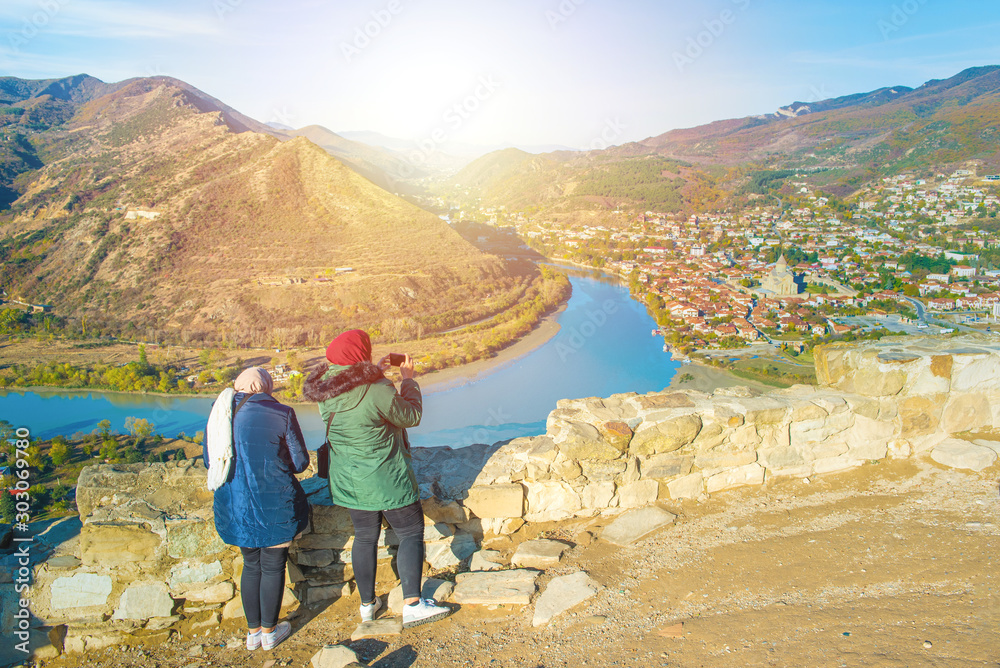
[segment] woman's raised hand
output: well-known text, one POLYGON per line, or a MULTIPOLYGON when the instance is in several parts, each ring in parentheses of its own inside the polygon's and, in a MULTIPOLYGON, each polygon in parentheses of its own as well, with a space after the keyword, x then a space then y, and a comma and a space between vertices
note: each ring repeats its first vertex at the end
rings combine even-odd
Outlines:
POLYGON ((377 365, 380 370, 384 372, 388 370, 391 366, 390 361, 390 355, 386 354, 383 358, 381 358, 377 365))
POLYGON ((404 362, 399 367, 401 375, 403 379, 412 379, 414 376, 414 363, 409 354, 406 354, 404 362))

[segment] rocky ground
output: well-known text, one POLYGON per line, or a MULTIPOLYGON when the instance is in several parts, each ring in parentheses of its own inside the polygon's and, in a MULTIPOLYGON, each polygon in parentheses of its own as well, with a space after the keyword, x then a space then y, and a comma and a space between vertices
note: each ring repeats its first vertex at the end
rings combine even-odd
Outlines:
POLYGON ((665 505, 678 516, 676 523, 628 547, 617 547, 598 538, 607 519, 533 526, 489 546, 510 556, 516 543, 540 535, 569 541, 576 546, 538 580, 540 591, 555 576, 583 569, 604 588, 595 596, 541 628, 532 628, 532 606, 464 606, 445 621, 405 630, 403 634, 350 642, 356 624, 357 594, 321 609, 301 610, 294 619, 295 635, 272 652, 227 648, 242 643, 241 629, 233 622, 155 640, 43 661, 46 667, 174 668, 306 666, 323 643, 348 643, 367 664, 383 668, 465 666, 552 668, 560 666, 1000 666, 1000 576, 994 560, 1000 546, 998 465, 977 473, 948 470, 923 457, 904 461, 885 460, 845 473, 802 480, 788 479, 719 494, 706 501, 665 505))

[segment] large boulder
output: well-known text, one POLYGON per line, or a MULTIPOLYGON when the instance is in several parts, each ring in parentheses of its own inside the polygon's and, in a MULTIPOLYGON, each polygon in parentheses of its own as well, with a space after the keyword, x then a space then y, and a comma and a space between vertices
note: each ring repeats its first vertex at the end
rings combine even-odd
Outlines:
POLYGON ((715 474, 706 479, 706 488, 709 493, 750 485, 760 485, 764 482, 765 469, 757 463, 753 463, 715 474))
POLYGON ((659 483, 655 480, 641 480, 639 481, 619 486, 618 491, 618 506, 622 508, 638 508, 653 504, 657 500, 659 492, 659 483))
POLYGON ((108 598, 112 592, 113 584, 110 575, 100 575, 89 573, 78 573, 70 577, 61 577, 53 581, 50 587, 51 600, 50 607, 54 610, 62 610, 106 605, 108 598))
POLYGON ((630 452, 634 455, 645 457, 658 454, 672 452, 692 443, 698 435, 702 427, 702 422, 699 416, 694 414, 683 414, 675 417, 656 422, 644 422, 637 430, 632 438, 630 445, 630 452))
POLYGON ((597 482, 588 484, 582 491, 580 495, 582 507, 588 509, 601 509, 608 508, 611 504, 616 492, 616 486, 614 482, 597 482))
POLYGON ((694 458, 690 456, 680 456, 673 454, 653 455, 641 464, 641 477, 645 479, 666 480, 689 474, 692 469, 694 458))
POLYGON ((997 454, 994 450, 959 439, 949 438, 937 445, 931 452, 931 456, 934 461, 949 467, 977 471, 981 471, 995 463, 997 459, 997 454))
POLYGON ((582 507, 580 496, 570 485, 564 482, 550 481, 537 483, 526 483, 527 491, 527 506, 524 519, 529 522, 546 522, 567 519, 575 515, 582 507))
POLYGON ((143 620, 155 617, 171 617, 175 602, 171 597, 165 583, 148 583, 146 584, 134 584, 125 590, 113 615, 113 619, 126 619, 143 620))
POLYGON ((547 433, 565 458, 572 460, 592 460, 605 461, 617 459, 623 454, 624 448, 617 447, 624 441, 618 439, 613 443, 608 442, 594 425, 582 422, 557 419, 548 421, 552 424, 547 433))
POLYGON ((81 518, 87 518, 96 508, 120 506, 123 499, 134 499, 142 501, 145 506, 174 516, 185 515, 189 512, 211 507, 213 496, 206 486, 207 472, 200 460, 182 460, 177 462, 146 464, 105 464, 85 467, 81 472, 77 482, 76 499, 81 518))
POLYGON ((228 547, 220 538, 215 529, 214 523, 210 521, 185 521, 171 522, 166 523, 167 541, 167 551, 170 556, 177 559, 185 559, 205 557, 227 551, 228 547))
POLYGON ((471 487, 462 504, 467 508, 477 517, 485 519, 490 518, 505 518, 522 517, 524 508, 524 487, 518 483, 471 487))
POLYGON ((460 533, 449 538, 431 543, 425 544, 425 560, 435 569, 447 568, 458 565, 477 551, 478 547, 474 536, 468 533, 460 533))
POLYGON ((702 472, 696 472, 691 474, 678 478, 667 483, 668 492, 671 499, 697 499, 704 491, 704 478, 702 472))
POLYGON ((86 566, 113 568, 128 563, 147 563, 155 560, 159 555, 162 542, 160 535, 152 532, 147 527, 133 524, 86 524, 81 528, 80 541, 81 559, 86 566))

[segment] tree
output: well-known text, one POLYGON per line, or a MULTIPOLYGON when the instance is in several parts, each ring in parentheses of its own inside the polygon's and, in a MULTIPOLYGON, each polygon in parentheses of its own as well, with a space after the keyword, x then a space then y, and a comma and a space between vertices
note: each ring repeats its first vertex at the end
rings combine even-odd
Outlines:
POLYGON ((118 457, 118 441, 114 438, 108 438, 103 441, 99 452, 99 456, 104 459, 110 461, 117 461, 118 457))
POLYGON ((60 435, 52 439, 49 454, 53 464, 60 467, 68 461, 72 453, 71 448, 65 438, 60 435))
POLYGON ((290 396, 294 398, 299 396, 301 394, 303 385, 306 377, 301 373, 295 373, 290 376, 288 380, 287 386, 290 396))
POLYGON ((213 373, 215 377, 220 383, 227 384, 235 380, 240 374, 240 369, 237 367, 227 367, 227 368, 217 370, 213 373))
POLYGON ((41 451, 41 447, 37 444, 33 444, 25 449, 25 459, 30 467, 40 470, 44 470, 47 466, 49 462, 49 458, 41 451))
POLYGON ((220 358, 221 356, 217 350, 213 349, 205 349, 199 352, 199 361, 203 367, 207 368, 212 366, 213 362, 220 358))
POLYGON ((108 419, 104 419, 99 422, 97 426, 100 430, 102 439, 107 439, 110 435, 111 423, 108 419))
POLYGON ((16 503, 14 499, 7 491, 0 492, 0 519, 7 524, 11 524, 15 518, 16 512, 16 503))
POLYGON ((94 450, 98 447, 98 444, 101 438, 98 434, 88 434, 83 440, 81 444, 81 448, 84 455, 89 458, 93 455, 94 450))
POLYGON ((54 501, 58 501, 66 497, 68 493, 68 488, 59 479, 53 487, 50 492, 50 498, 54 501))
POLYGON ((143 439, 150 436, 153 432, 155 425, 144 418, 137 418, 130 416, 125 419, 125 427, 129 430, 130 434, 138 439, 143 439))

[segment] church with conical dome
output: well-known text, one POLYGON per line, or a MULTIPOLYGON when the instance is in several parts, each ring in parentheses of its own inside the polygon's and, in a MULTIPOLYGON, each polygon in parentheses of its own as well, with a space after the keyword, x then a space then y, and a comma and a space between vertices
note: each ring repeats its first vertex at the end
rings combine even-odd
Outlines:
POLYGON ((763 278, 761 286, 762 290, 770 293, 774 296, 793 296, 800 293, 800 284, 794 272, 789 269, 786 260, 782 254, 768 275, 763 278))

